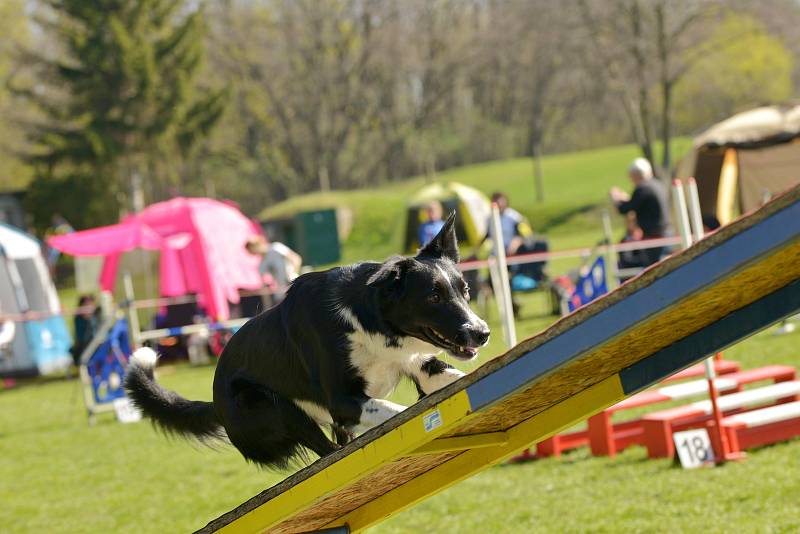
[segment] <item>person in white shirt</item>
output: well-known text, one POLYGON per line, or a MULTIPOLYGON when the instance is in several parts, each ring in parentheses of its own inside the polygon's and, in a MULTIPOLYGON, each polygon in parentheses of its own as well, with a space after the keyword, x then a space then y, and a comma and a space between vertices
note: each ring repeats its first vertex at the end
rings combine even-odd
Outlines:
POLYGON ((262 235, 248 240, 246 247, 251 254, 260 255, 259 273, 263 276, 269 274, 277 287, 275 295, 277 301, 282 300, 288 285, 299 275, 302 264, 301 256, 281 242, 268 242, 262 235))
POLYGON ((14 320, 6 320, 2 318, 2 310, 0 310, 0 351, 4 350, 13 342, 15 335, 15 330, 16 328, 14 320))

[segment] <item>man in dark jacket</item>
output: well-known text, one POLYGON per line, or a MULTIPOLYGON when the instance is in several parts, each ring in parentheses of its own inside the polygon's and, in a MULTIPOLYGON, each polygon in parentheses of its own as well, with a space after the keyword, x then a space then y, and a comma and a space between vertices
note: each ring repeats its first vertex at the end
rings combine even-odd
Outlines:
MULTIPOLYGON (((642 231, 642 240, 664 237, 668 235, 669 227, 669 206, 667 189, 659 180, 654 179, 651 165, 645 158, 636 158, 629 168, 629 176, 635 187, 632 195, 629 195, 617 187, 613 187, 610 191, 610 198, 622 215, 632 211, 636 214, 636 220, 642 231)), ((646 266, 659 261, 664 251, 664 247, 656 247, 642 250, 642 257, 646 266)))

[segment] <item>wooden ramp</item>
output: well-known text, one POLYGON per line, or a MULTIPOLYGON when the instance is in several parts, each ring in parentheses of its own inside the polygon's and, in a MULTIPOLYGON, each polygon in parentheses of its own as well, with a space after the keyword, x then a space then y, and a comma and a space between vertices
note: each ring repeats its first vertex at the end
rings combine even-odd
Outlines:
POLYGON ((354 440, 340 451, 323 458, 215 520, 199 531, 299 533, 327 529, 342 532, 360 531, 464 479, 678 371, 800 310, 800 185, 758 210, 664 261, 603 298, 566 317, 542 333, 527 340, 453 384, 420 401, 401 414, 354 440))

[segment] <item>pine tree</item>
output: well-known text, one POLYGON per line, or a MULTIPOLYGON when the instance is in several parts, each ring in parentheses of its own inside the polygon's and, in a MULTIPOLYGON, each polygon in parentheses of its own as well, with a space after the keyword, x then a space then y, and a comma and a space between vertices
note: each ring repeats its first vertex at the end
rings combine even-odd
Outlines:
POLYGON ((15 122, 24 115, 26 110, 8 89, 7 82, 19 68, 15 50, 26 43, 29 37, 28 26, 25 13, 25 0, 1 0, 0 5, 0 191, 8 189, 13 190, 26 186, 31 178, 31 168, 18 156, 25 148, 25 139, 19 135, 19 129, 15 122))
POLYGON ((35 87, 23 92, 42 110, 44 119, 32 129, 32 140, 40 149, 30 157, 38 169, 28 201, 38 225, 47 225, 53 211, 60 211, 78 227, 113 222, 126 200, 134 176, 141 176, 149 187, 150 197, 158 197, 178 178, 180 164, 198 140, 208 132, 223 112, 226 91, 200 90, 196 79, 204 56, 204 22, 202 9, 196 9, 197 3, 184 0, 44 0, 48 10, 39 17, 39 22, 58 45, 60 53, 56 59, 30 53, 37 67, 35 87))

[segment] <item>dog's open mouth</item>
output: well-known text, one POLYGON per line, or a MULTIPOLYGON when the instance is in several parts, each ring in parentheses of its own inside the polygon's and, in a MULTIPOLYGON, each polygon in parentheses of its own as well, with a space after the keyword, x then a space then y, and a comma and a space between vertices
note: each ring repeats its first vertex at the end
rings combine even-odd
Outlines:
POLYGON ((430 342, 436 346, 445 350, 453 356, 459 359, 466 360, 470 360, 477 356, 479 347, 475 347, 456 344, 448 339, 443 335, 431 328, 426 328, 425 332, 430 342))

